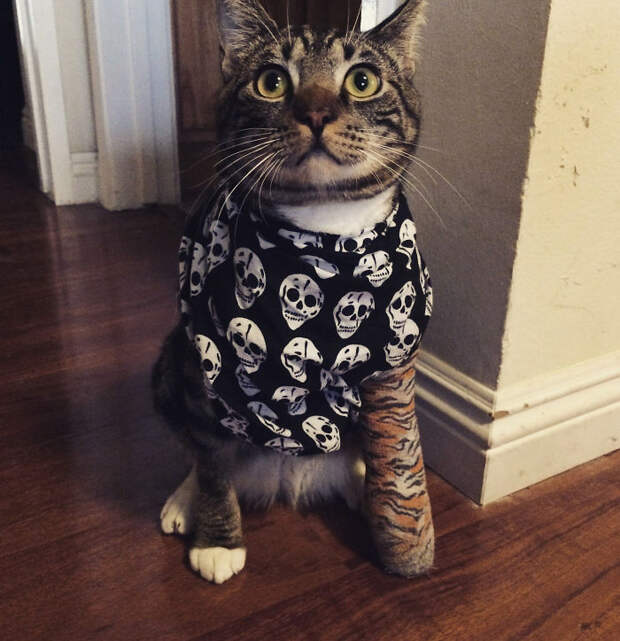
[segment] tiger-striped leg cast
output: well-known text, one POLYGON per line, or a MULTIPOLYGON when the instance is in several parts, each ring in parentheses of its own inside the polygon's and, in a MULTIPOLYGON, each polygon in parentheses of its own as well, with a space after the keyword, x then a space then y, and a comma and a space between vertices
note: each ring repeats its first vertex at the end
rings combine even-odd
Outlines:
POLYGON ((419 575, 431 569, 434 557, 434 532, 414 402, 415 371, 413 358, 408 364, 379 375, 362 388, 364 413, 359 416, 363 434, 364 454, 367 469, 365 491, 366 513, 373 539, 381 560, 387 571, 407 577, 419 575))

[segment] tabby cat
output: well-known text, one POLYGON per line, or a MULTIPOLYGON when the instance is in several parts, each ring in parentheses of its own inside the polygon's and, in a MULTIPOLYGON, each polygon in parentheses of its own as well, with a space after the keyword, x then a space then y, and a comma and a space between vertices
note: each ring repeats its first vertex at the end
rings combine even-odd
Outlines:
POLYGON ((419 100, 413 86, 418 31, 423 23, 424 0, 408 0, 392 16, 370 31, 318 32, 307 26, 279 28, 256 0, 218 0, 224 84, 217 111, 221 154, 217 179, 199 211, 191 215, 181 248, 181 321, 167 339, 152 374, 156 407, 193 454, 193 470, 161 510, 163 532, 191 535, 190 564, 203 578, 220 584, 242 570, 246 560, 239 500, 266 507, 278 499, 296 506, 339 496, 365 514, 382 563, 389 572, 411 577, 430 570, 434 555, 434 534, 414 405, 414 355, 433 300, 428 273, 415 246, 415 228, 400 192, 406 160, 412 156, 419 130, 419 100), (349 268, 360 291, 347 292, 331 312, 324 299, 349 268), (265 270, 285 270, 290 257, 300 273, 278 278, 275 291, 268 293, 265 270), (412 280, 409 270, 417 270, 415 284, 407 281, 380 310, 382 291, 399 277, 412 280), (270 348, 281 327, 291 331, 292 340, 282 352, 270 348), (392 338, 371 351, 359 337, 380 340, 383 325, 392 338), (270 396, 261 396, 262 388, 279 378, 290 379, 270 396), (204 302, 207 330, 197 330, 199 300, 204 302), (250 315, 263 304, 263 319, 256 324, 250 315), (313 344, 328 334, 335 339, 319 349, 313 344), (311 379, 317 384, 318 401, 309 388, 311 379), (320 402, 324 416, 310 415, 320 402), (327 243, 335 243, 336 251, 325 255, 327 243), (416 301, 419 318, 408 317, 416 301), (338 421, 352 426, 340 434, 338 421), (370 372, 372 360, 384 366, 370 372), (367 253, 379 246, 389 249, 367 253), (355 343, 345 343, 355 333, 355 343))

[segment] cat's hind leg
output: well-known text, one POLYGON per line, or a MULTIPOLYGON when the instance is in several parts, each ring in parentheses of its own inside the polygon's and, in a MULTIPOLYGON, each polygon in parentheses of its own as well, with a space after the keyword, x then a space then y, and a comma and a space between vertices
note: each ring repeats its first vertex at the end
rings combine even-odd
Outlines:
POLYGON ((231 482, 215 463, 213 457, 204 457, 198 462, 196 470, 198 485, 198 491, 194 501, 194 518, 193 539, 189 554, 189 559, 192 569, 200 574, 204 579, 219 584, 223 583, 242 570, 246 560, 246 549, 243 543, 240 508, 236 492, 231 482))
POLYGON ((160 513, 160 522, 162 531, 166 534, 176 534, 185 535, 190 533, 192 525, 192 507, 198 492, 198 483, 196 467, 195 464, 188 476, 168 499, 165 504, 160 513))

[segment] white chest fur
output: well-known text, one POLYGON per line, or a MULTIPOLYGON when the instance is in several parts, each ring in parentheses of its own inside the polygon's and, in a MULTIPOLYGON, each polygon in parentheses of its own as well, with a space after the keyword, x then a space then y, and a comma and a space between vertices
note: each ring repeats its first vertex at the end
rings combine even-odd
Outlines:
POLYGON ((282 206, 277 208, 278 216, 297 227, 308 231, 331 234, 355 236, 365 229, 371 228, 384 221, 391 212, 396 188, 393 187, 372 198, 347 202, 328 202, 303 206, 282 206))

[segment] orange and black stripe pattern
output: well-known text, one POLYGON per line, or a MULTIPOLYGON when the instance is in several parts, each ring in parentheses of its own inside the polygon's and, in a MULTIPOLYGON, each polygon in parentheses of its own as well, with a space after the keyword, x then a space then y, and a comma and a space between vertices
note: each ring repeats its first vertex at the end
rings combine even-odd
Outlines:
POLYGON ((406 365, 378 375, 362 388, 364 412, 360 416, 360 425, 362 429, 366 467, 366 510, 373 538, 382 562, 387 570, 405 576, 412 576, 424 573, 431 569, 434 557, 434 532, 429 497, 427 492, 424 465, 414 402, 415 370, 412 361, 406 365))

